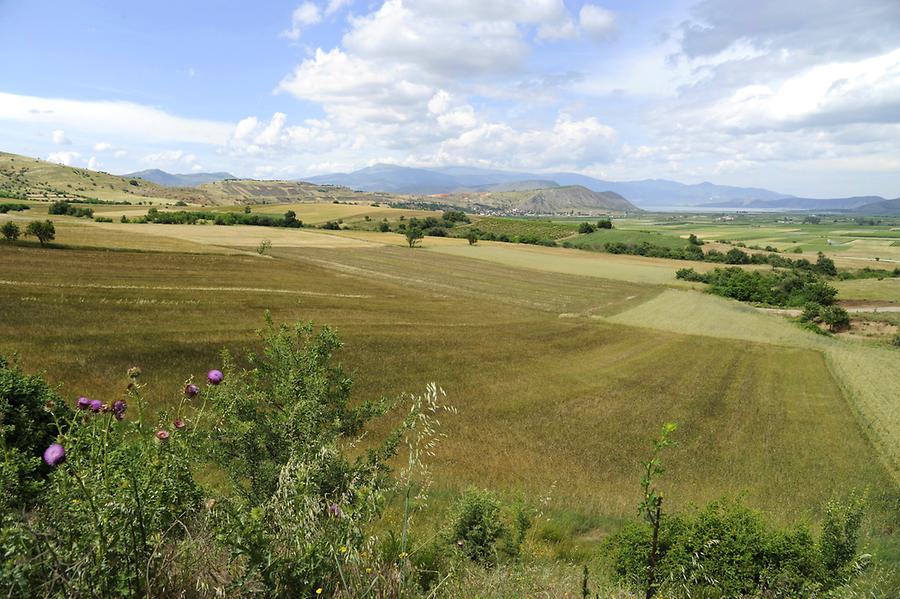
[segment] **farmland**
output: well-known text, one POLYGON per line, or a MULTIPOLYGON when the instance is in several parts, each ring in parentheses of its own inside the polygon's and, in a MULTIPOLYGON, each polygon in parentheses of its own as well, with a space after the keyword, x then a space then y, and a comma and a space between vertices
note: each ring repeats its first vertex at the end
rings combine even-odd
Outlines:
MULTIPOLYGON (((684 509, 725 495, 740 496, 778 522, 819 521, 821 505, 841 489, 869 489, 871 505, 865 540, 886 564, 896 558, 896 515, 900 414, 891 398, 900 395, 896 351, 851 340, 824 338, 805 332, 783 318, 702 293, 673 276, 681 261, 491 242, 471 246, 463 239, 427 238, 421 249, 409 250, 402 235, 353 230, 333 231, 236 226, 97 223, 70 217, 57 217, 57 247, 42 248, 31 242, 0 243, 0 355, 17 354, 22 366, 62 385, 63 396, 115 397, 129 365, 142 366, 150 400, 157 408, 174 405, 181 382, 218 364, 218 351, 252 346, 266 310, 278 321, 310 320, 335 327, 344 343, 339 360, 354 374, 356 398, 395 396, 437 381, 459 413, 445 422, 446 435, 431 463, 436 486, 426 522, 436 527, 441 509, 469 484, 490 488, 509 496, 546 497, 547 530, 569 527, 574 518, 581 532, 559 546, 549 543, 542 552, 568 551, 573 543, 589 555, 607 533, 633 515, 637 485, 637 462, 661 421, 679 422, 678 446, 669 453, 665 487, 673 508, 684 509), (263 238, 273 242, 265 256, 254 251, 263 238)), ((393 208, 328 204, 297 204, 298 217, 310 221, 400 218, 393 208)), ((696 227, 641 234, 647 223, 619 223, 601 235, 669 237, 679 242, 696 227)), ((33 211, 0 216, 20 223, 45 216, 38 204, 33 211)), ((842 286, 867 283, 891 299, 884 280, 841 281, 842 286)), ((253 210, 284 211, 284 206, 258 206, 253 210)))

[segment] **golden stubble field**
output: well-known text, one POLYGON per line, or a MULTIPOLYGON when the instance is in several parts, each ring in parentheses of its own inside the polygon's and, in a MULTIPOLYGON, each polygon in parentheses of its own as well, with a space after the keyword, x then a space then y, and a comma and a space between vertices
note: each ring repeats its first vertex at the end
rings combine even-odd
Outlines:
MULTIPOLYGON (((125 368, 136 363, 143 368, 152 400, 160 405, 176 399, 184 379, 217 365, 219 349, 252 346, 266 309, 279 321, 311 320, 336 327, 345 343, 340 360, 354 375, 358 397, 419 391, 431 380, 442 386, 460 414, 445 423, 447 435, 432 465, 439 497, 473 484, 534 498, 550 495, 550 511, 600 519, 632 517, 638 488, 638 465, 661 422, 675 420, 681 425, 664 484, 674 506, 684 506, 738 493, 777 520, 816 519, 819 506, 839 489, 868 488, 874 501, 878 531, 890 523, 898 492, 886 465, 896 424, 892 411, 875 412, 879 401, 856 395, 859 353, 852 344, 831 352, 779 317, 756 313, 742 322, 743 306, 690 291, 666 291, 668 262, 590 253, 582 264, 572 251, 490 244, 469 247, 450 239, 415 250, 377 241, 377 234, 283 231, 296 239, 291 243, 274 242, 269 256, 259 256, 251 249, 260 228, 164 226, 165 235, 146 228, 72 223, 58 228, 58 241, 94 247, 44 249, 28 244, 0 244, 0 354, 16 354, 28 370, 43 370, 69 400, 82 393, 106 399, 121 394, 125 368), (308 238, 331 240, 328 244, 299 242, 308 238)), ((873 364, 863 375, 896 381, 897 371, 885 372, 891 362, 864 360, 873 364)))

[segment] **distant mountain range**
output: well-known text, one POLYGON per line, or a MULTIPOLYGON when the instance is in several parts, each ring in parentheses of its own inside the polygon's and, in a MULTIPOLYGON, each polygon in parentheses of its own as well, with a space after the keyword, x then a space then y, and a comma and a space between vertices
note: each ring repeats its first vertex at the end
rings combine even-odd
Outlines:
MULTIPOLYGON (((431 195, 516 192, 570 188, 564 195, 571 195, 573 186, 580 186, 594 192, 613 192, 639 208, 651 210, 679 209, 775 211, 792 210, 830 212, 857 212, 865 214, 900 214, 900 202, 876 196, 822 199, 797 197, 763 188, 717 185, 712 183, 686 184, 664 179, 649 179, 634 181, 609 181, 569 172, 534 173, 467 167, 414 168, 387 164, 377 164, 348 173, 335 173, 306 177, 301 180, 316 184, 328 184, 362 191, 414 195, 431 195)), ((176 174, 153 169, 128 174, 123 177, 137 177, 167 187, 199 187, 206 184, 237 178, 228 172, 176 174)), ((579 199, 550 202, 575 208, 582 205, 583 196, 579 199)), ((260 181, 256 186, 264 186, 266 182, 260 181)))
POLYGON ((158 169, 149 169, 141 171, 126 174, 121 177, 132 178, 140 178, 150 182, 169 187, 197 187, 204 184, 229 179, 235 179, 235 176, 226 172, 204 173, 176 174, 171 174, 158 169))
POLYGON ((781 200, 789 195, 765 189, 725 186, 706 183, 691 185, 660 179, 620 182, 603 180, 575 173, 558 172, 540 174, 465 167, 446 167, 429 169, 405 167, 386 164, 379 164, 349 173, 336 173, 303 178, 311 182, 339 185, 367 191, 380 191, 396 193, 429 195, 477 191, 516 190, 578 185, 597 192, 610 191, 623 196, 641 208, 688 207, 711 202, 762 200, 781 200))

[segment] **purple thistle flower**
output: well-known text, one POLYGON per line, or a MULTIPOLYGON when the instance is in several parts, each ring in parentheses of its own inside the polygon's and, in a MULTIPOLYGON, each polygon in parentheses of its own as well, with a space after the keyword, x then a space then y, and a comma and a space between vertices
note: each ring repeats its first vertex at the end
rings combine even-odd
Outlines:
POLYGON ((118 400, 114 402, 112 408, 115 418, 120 421, 124 419, 124 414, 127 408, 127 403, 123 400, 118 400))
POLYGON ((192 383, 190 383, 185 386, 184 393, 187 398, 192 398, 198 395, 200 391, 199 387, 192 383))
POLYGON ((166 430, 162 429, 158 431, 157 430, 156 435, 157 439, 163 442, 167 441, 168 440, 170 435, 168 431, 166 430))
POLYGON ((182 429, 185 427, 185 423, 183 419, 178 418, 174 420, 173 424, 176 429, 182 429))
POLYGON ((55 467, 65 459, 65 451, 63 446, 58 443, 53 443, 44 450, 43 457, 44 461, 51 467, 55 467))
POLYGON ((76 407, 81 410, 88 410, 91 406, 91 400, 86 397, 82 396, 78 398, 76 403, 76 407))
POLYGON ((224 379, 224 375, 220 370, 214 369, 208 372, 207 379, 209 383, 213 385, 217 385, 221 383, 224 379))
POLYGON ((330 516, 337 518, 341 517, 342 513, 340 508, 337 504, 333 503, 328 506, 328 512, 330 516))
POLYGON ((92 412, 96 413, 101 411, 103 407, 103 403, 99 400, 92 400, 89 407, 91 411, 92 412))

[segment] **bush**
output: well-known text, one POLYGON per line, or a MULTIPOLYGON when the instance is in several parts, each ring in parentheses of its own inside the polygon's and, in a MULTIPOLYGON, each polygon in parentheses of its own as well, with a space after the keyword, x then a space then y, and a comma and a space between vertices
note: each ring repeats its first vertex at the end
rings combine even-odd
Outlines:
POLYGON ((72 413, 40 377, 26 375, 15 364, 11 365, 0 356, 0 434, 3 440, 4 461, 0 483, 0 507, 4 510, 34 504, 38 492, 49 469, 41 464, 40 456, 44 450, 61 431, 55 424, 69 417, 72 413))
POLYGON ((19 238, 20 234, 20 229, 16 223, 10 221, 5 223, 0 229, 0 234, 2 234, 5 240, 10 242, 15 241, 19 238))
POLYGON ((390 232, 391 228, 388 222, 380 222, 378 226, 378 230, 381 232, 390 232))
POLYGON ((66 201, 56 201, 51 204, 48 210, 48 214, 55 215, 63 215, 76 217, 93 218, 93 209, 87 208, 80 208, 73 205, 66 201))
MULTIPOLYGON (((828 506, 822 535, 818 544, 808 530, 802 527, 781 530, 770 527, 759 514, 734 501, 724 499, 711 503, 695 514, 674 515, 662 521, 659 544, 661 558, 657 565, 660 595, 668 597, 687 596, 720 597, 758 596, 786 597, 809 596, 842 584, 852 573, 857 550, 857 537, 862 515, 862 503, 855 496, 846 504, 835 503, 828 506)), ((604 552, 614 575, 636 590, 645 591, 646 566, 651 540, 650 529, 645 525, 634 523, 625 526, 605 543, 604 552)))
POLYGON ((840 306, 834 305, 822 308, 821 313, 822 321, 829 327, 830 332, 836 332, 850 327, 850 320, 848 312, 840 306))
POLYGON ((496 564, 501 558, 514 559, 518 557, 526 535, 532 524, 532 513, 522 501, 506 506, 490 491, 472 488, 466 490, 451 510, 450 517, 445 533, 446 541, 454 546, 472 561, 483 564, 496 564))
MULTIPOLYGON (((277 327, 267 318, 262 354, 248 356, 249 368, 240 370, 226 352, 221 370, 210 371, 204 390, 188 381, 184 397, 151 423, 142 397, 139 370, 131 369, 125 398, 111 404, 80 398, 78 414, 56 402, 45 411, 49 391, 42 382, 5 367, 0 373, 8 451, 20 440, 28 441, 23 455, 43 451, 50 475, 28 514, 5 508, 0 533, 0 591, 6 596, 263 596, 270 597, 357 596, 389 589, 383 596, 406 596, 397 566, 362 557, 376 544, 368 531, 394 488, 387 464, 403 441, 419 456, 417 446, 405 439, 415 425, 432 432, 439 407, 435 386, 412 404, 399 426, 361 452, 351 449, 366 423, 395 405, 385 400, 350 402, 351 381, 332 361, 341 344, 330 329, 314 330, 311 324, 277 327), (219 479, 213 488, 201 489, 193 472, 208 472, 212 464, 219 479), (27 406, 27 417, 19 418, 12 404, 27 406), (46 431, 49 418, 54 420, 53 430, 46 431)), ((10 470, 6 464, 0 472, 5 488, 10 470)))
POLYGON ((31 209, 27 204, 15 203, 0 203, 0 214, 4 214, 13 211, 23 211, 31 209))
POLYGON ((589 234, 595 232, 596 230, 595 226, 588 222, 581 222, 578 228, 578 234, 589 234))

